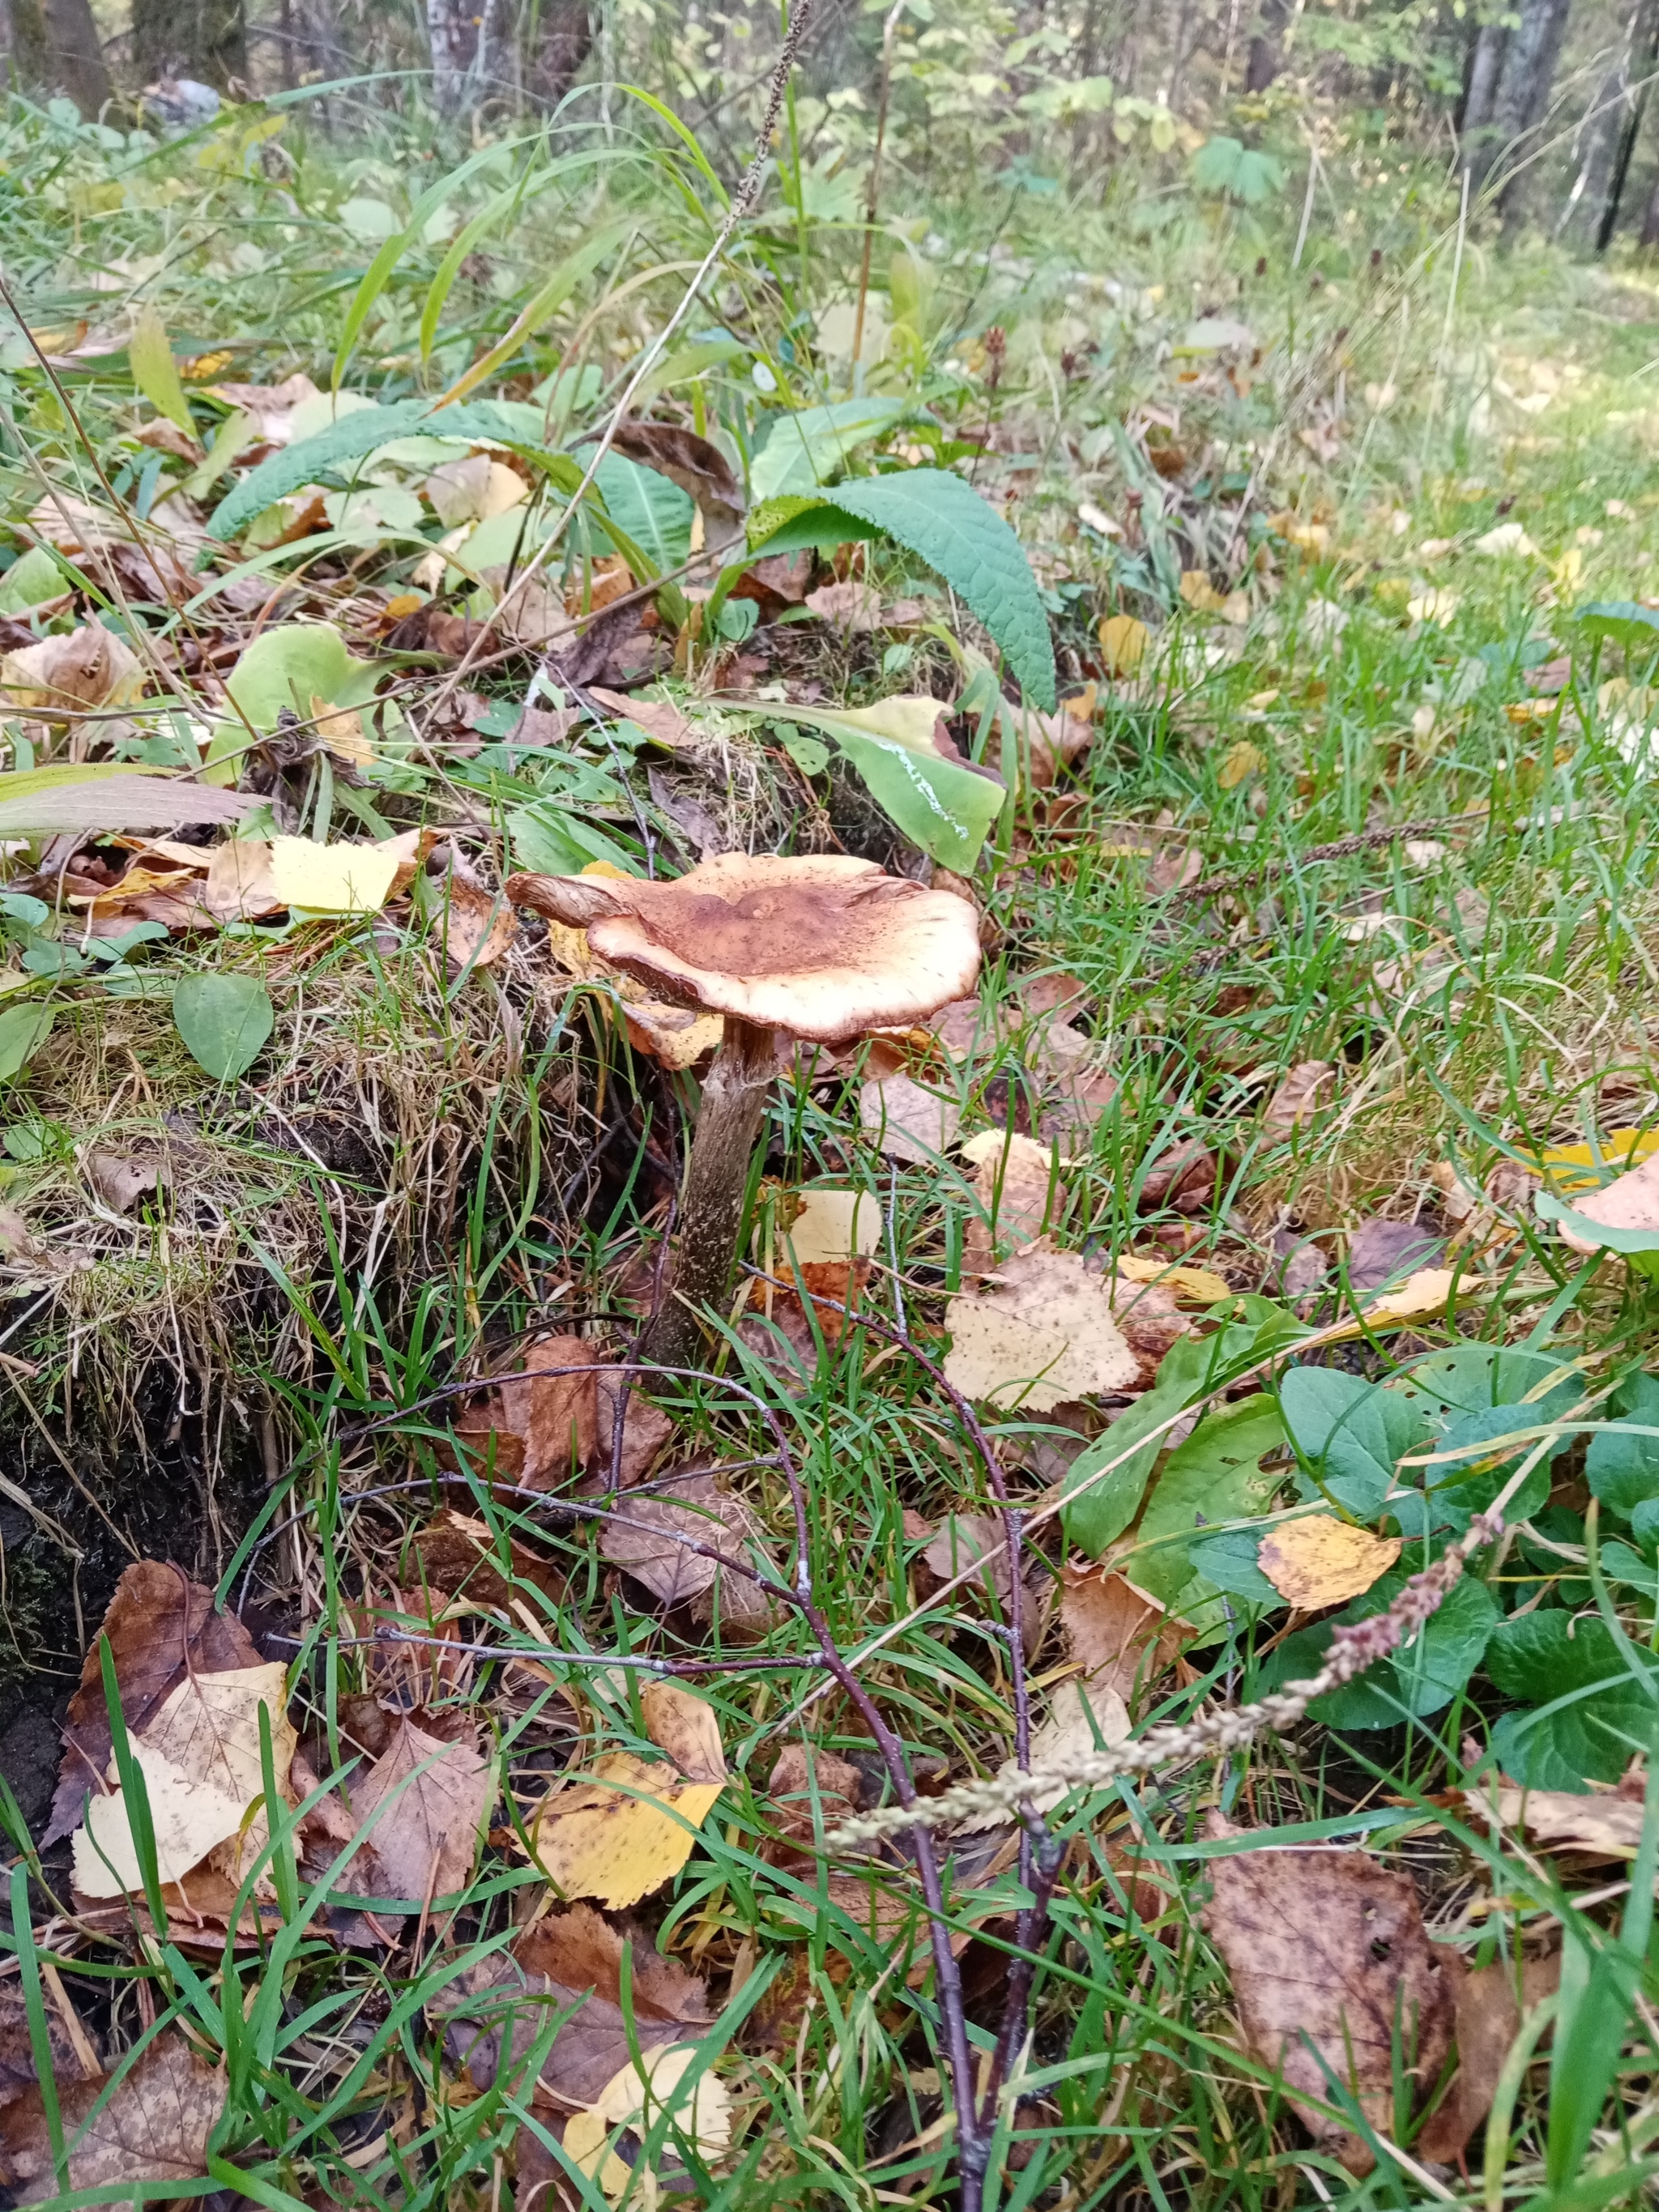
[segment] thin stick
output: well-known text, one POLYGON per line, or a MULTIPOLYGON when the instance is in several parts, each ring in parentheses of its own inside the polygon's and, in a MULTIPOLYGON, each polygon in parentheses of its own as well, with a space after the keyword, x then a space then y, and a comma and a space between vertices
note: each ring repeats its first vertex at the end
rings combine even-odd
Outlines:
POLYGON ((892 51, 898 22, 908 0, 895 0, 884 25, 878 110, 868 190, 859 291, 852 348, 852 374, 856 383, 861 363, 861 351, 875 229, 878 218, 882 161, 890 100, 892 51))

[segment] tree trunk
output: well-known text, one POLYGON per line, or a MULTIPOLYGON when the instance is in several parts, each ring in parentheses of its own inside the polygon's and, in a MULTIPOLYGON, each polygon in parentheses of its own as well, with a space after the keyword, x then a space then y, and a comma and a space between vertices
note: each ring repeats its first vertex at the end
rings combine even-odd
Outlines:
POLYGON ((427 0, 427 20, 430 47, 433 102, 440 115, 459 115, 468 104, 469 81, 483 27, 475 15, 471 0, 427 0))
POLYGON ((133 0, 131 23, 133 64, 142 83, 148 84, 172 76, 202 82, 222 92, 230 89, 232 78, 245 79, 247 70, 246 28, 242 0, 133 0))
POLYGON ((1606 118, 1613 147, 1608 173, 1598 202, 1592 198, 1588 212, 1596 219, 1593 243, 1597 254, 1606 252, 1616 227, 1648 100, 1650 75, 1659 57, 1659 0, 1636 0, 1627 45, 1624 52, 1620 106, 1606 118))
POLYGON ((1491 123, 1493 100, 1507 35, 1498 22, 1482 24, 1472 46, 1459 125, 1464 151, 1464 167, 1476 167, 1487 143, 1486 135, 1491 123))
POLYGON ((88 0, 9 0, 10 59, 19 83, 27 88, 68 94, 85 117, 94 117, 112 96, 112 86, 88 0))
POLYGON ((1659 244, 1659 182, 1656 182, 1645 208, 1638 243, 1642 248, 1650 248, 1659 244))
POLYGON ((1247 94, 1258 94, 1268 88, 1277 79, 1284 65, 1284 40, 1290 12, 1290 0, 1261 0, 1249 43, 1244 88, 1247 94))
POLYGON ((556 106, 573 86, 591 51, 594 37, 593 17, 588 0, 533 0, 526 21, 523 69, 526 92, 534 103, 550 107, 556 106))
POLYGON ((1547 113, 1571 0, 1522 0, 1519 23, 1508 40, 1493 99, 1492 115, 1492 157, 1482 176, 1501 175, 1497 197, 1514 220, 1526 196, 1509 182, 1529 149, 1527 142, 1547 113))

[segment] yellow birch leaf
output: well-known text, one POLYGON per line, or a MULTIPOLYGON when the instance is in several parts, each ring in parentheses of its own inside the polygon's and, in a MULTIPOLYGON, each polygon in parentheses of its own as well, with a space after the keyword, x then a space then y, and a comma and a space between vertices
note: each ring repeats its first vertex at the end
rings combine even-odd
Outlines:
POLYGON ((398 856, 378 847, 342 843, 324 845, 299 837, 280 836, 270 846, 271 889, 282 905, 317 914, 368 915, 378 912, 389 895, 398 868, 398 856))
POLYGON ((361 714, 355 709, 337 707, 314 694, 311 697, 311 711, 317 735, 335 760, 351 768, 372 767, 376 758, 374 749, 364 735, 361 714))
POLYGON ((1142 1282, 1158 1281, 1194 1303, 1215 1304, 1237 1295, 1230 1285, 1214 1271, 1187 1264, 1170 1265, 1166 1260, 1125 1254, 1114 1261, 1115 1269, 1120 1279, 1142 1282))
POLYGON ((1218 775, 1218 782, 1222 789, 1230 790, 1264 770, 1267 765, 1266 757, 1259 747, 1248 739, 1239 739, 1229 748, 1218 775))
POLYGON ((1399 1287, 1365 1308, 1364 1314, 1367 1322, 1409 1318, 1443 1309, 1451 1293, 1455 1279, 1454 1270, 1443 1268, 1429 1268, 1415 1272, 1399 1287))
POLYGON ((1109 674, 1119 677, 1133 676, 1139 670, 1151 641, 1147 626, 1131 616, 1115 615, 1104 618, 1098 626, 1098 635, 1109 674))
POLYGON ((1298 1610, 1311 1611, 1341 1604, 1367 1590, 1395 1563, 1402 1547, 1401 1538, 1383 1538, 1322 1513, 1282 1524, 1262 1539, 1257 1557, 1261 1571, 1285 1599, 1298 1610))
POLYGON ((566 1899, 592 1898, 614 1909, 629 1907, 659 1888, 684 1865, 696 1840, 696 1832, 720 1795, 724 1784, 684 1784, 672 1766, 620 1752, 605 1754, 595 1765, 587 1781, 557 1791, 547 1799, 530 1830, 535 1861, 566 1899))

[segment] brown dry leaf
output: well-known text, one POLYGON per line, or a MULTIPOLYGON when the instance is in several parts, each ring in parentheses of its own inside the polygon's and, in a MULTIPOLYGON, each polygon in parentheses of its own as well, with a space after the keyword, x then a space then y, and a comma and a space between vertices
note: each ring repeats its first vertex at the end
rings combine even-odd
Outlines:
MULTIPOLYGON (((164 2031, 144 2051, 112 2094, 104 2109, 82 2135, 79 2130, 106 2086, 103 2081, 58 2080, 58 2093, 64 2138, 75 2145, 69 2156, 69 2187, 76 2192, 122 2183, 194 2180, 205 2173, 207 2139, 225 2108, 226 2077, 201 2063, 178 2031, 164 2031)), ((6 2107, 6 2126, 0 2142, 0 2176, 17 2205, 46 2202, 58 2197, 50 2134, 37 2086, 6 2107)), ((112 2212, 131 2204, 125 2199, 112 2201, 112 2212)))
POLYGON ((1132 1709, 1146 1700, 1153 1684, 1176 1660, 1193 1630, 1124 1576, 1105 1566, 1067 1565, 1061 1574, 1060 1615, 1069 1651, 1090 1686, 1113 1690, 1132 1709))
POLYGON ((634 1905, 670 1880, 684 1865, 697 1841, 696 1832, 721 1793, 725 1782, 684 1783, 672 1765, 642 1759, 628 1752, 611 1752, 596 1759, 587 1776, 549 1792, 526 1824, 535 1862, 566 1899, 592 1898, 617 1911, 634 1905))
POLYGON ((155 1156, 143 1157, 100 1146, 94 1146, 83 1155, 81 1164, 83 1175, 100 1201, 116 1213, 127 1213, 141 1195, 157 1190, 163 1173, 163 1163, 155 1156))
POLYGON ((590 695, 618 718, 631 720, 658 743, 671 750, 696 741, 697 732, 676 705, 668 701, 638 698, 593 685, 590 695))
POLYGON ((1446 2098, 1428 2119, 1412 2146, 1418 2158, 1441 2166, 1459 2160, 1474 2132, 1490 2111, 1504 2062, 1522 2026, 1523 2015, 1559 1985, 1559 1954, 1547 1959, 1522 1960, 1518 2003, 1510 1962, 1501 1960, 1479 1969, 1455 1972, 1455 2038, 1458 2067, 1446 2098))
MULTIPOLYGON (((1643 1830, 1644 1802, 1641 1794, 1626 1795, 1619 1790, 1587 1793, 1519 1789, 1507 1784, 1497 1790, 1497 1809, 1504 1825, 1523 1829, 1534 1844, 1583 1852, 1598 1857, 1627 1859, 1634 1856, 1643 1830)), ((1490 1801, 1477 1793, 1465 1793, 1471 1813, 1490 1814, 1490 1801)))
POLYGON ((1018 1404, 1028 1413, 1042 1413, 1071 1400, 1139 1387, 1141 1366, 1113 1316, 1107 1285, 1099 1274, 1089 1273, 1080 1255, 1057 1253, 1039 1243, 1016 1254, 1000 1267, 989 1292, 953 1297, 945 1315, 952 1345, 944 1369, 948 1380, 966 1397, 1000 1407, 1018 1404))
POLYGON ((492 1769, 471 1741, 444 1741, 400 1716, 387 1747, 353 1790, 353 1809, 362 1829, 379 1808, 385 1808, 339 1881, 349 1893, 418 1905, 434 1897, 448 1897, 463 1891, 471 1877, 478 1832, 495 1793, 492 1769))
POLYGON ((671 1680, 648 1682, 640 1692, 641 1708, 650 1739, 672 1760, 685 1780, 695 1783, 723 1784, 729 1778, 718 1721, 712 1705, 671 1680))
MULTIPOLYGON (((141 1734, 191 1670, 209 1674, 259 1666, 261 1655, 236 1617, 213 1611, 213 1592, 190 1581, 180 1570, 159 1560, 137 1560, 124 1571, 100 1626, 110 1643, 124 1715, 130 1733, 141 1734)), ((83 1797, 100 1794, 112 1747, 96 1640, 89 1647, 63 1730, 65 1752, 44 1846, 70 1832, 81 1820, 83 1797)))
POLYGON ((1292 1066, 1267 1103, 1262 1116, 1263 1133, 1270 1139, 1285 1139, 1301 1124, 1311 1118, 1321 1103, 1319 1093, 1334 1081, 1335 1069, 1332 1063, 1323 1060, 1306 1060, 1292 1066))
POLYGON ((1116 615, 1104 618, 1098 626, 1098 637, 1108 675, 1115 678, 1133 677, 1139 672, 1151 641, 1151 634, 1146 625, 1130 616, 1116 615))
POLYGON ((557 1601, 564 1594, 565 1580, 552 1564, 538 1557, 515 1538, 507 1539, 510 1582, 501 1568, 499 1541, 485 1522, 447 1508, 423 1528, 415 1532, 410 1541, 422 1579, 432 1588, 450 1595, 460 1595, 477 1604, 508 1610, 522 1594, 514 1584, 532 1588, 557 1601))
POLYGON ((1372 1218, 1350 1237, 1347 1256, 1349 1284, 1357 1291, 1378 1289, 1399 1279, 1436 1266, 1445 1252, 1443 1241, 1421 1224, 1372 1218))
POLYGON ((1104 1279, 1113 1316, 1139 1364, 1139 1388, 1152 1388, 1163 1359, 1177 1340, 1194 1333, 1193 1318, 1181 1309, 1174 1289, 1165 1281, 1147 1281, 1137 1274, 1127 1277, 1115 1267, 1105 1272, 1104 1279))
POLYGON ((883 627, 881 593, 874 586, 857 580, 830 582, 806 594, 804 603, 811 612, 834 628, 852 633, 870 633, 883 627))
POLYGON ((1144 1210, 1168 1207, 1192 1215, 1209 1211, 1219 1171, 1216 1157, 1196 1138, 1177 1145, 1158 1157, 1146 1172, 1141 1183, 1139 1202, 1144 1210))
POLYGON ((342 708, 313 693, 310 700, 310 714, 315 736, 337 763, 356 769, 372 767, 377 759, 374 746, 365 735, 361 714, 353 708, 342 708))
POLYGON ((220 921, 262 919, 283 909, 283 902, 276 893, 271 866, 271 848, 267 841, 232 839, 213 848, 202 896, 208 910, 220 921))
POLYGON ((648 998, 633 996, 623 991, 622 1012, 629 1044, 674 1073, 692 1066, 719 1047, 724 1030, 724 1018, 715 1014, 701 1014, 648 998))
POLYGON ((860 1103, 860 1122, 866 1134, 885 1157, 914 1164, 934 1165, 953 1139, 959 1120, 959 1110, 954 1099, 924 1088, 902 1073, 861 1086, 860 1103))
POLYGON ((1383 1538, 1327 1514, 1314 1514, 1283 1524, 1262 1537, 1257 1555, 1261 1571, 1292 1607, 1300 1611, 1312 1611, 1341 1604, 1369 1589, 1395 1563, 1401 1548, 1401 1538, 1383 1538))
MULTIPOLYGON (((0 2111, 27 2093, 38 2080, 26 2006, 17 1981, 0 1982, 0 2111)), ((65 1992, 61 2013, 48 1990, 46 2014, 53 2079, 60 2082, 96 2078, 102 2069, 98 2054, 65 1992)))
MULTIPOLYGON (((1393 2055, 1396 2019, 1419 2094, 1434 2084, 1450 2047, 1455 1996, 1443 1954, 1428 1941, 1413 1884, 1359 1851, 1264 1848, 1211 1860, 1213 1896, 1204 1923, 1231 1972, 1246 2044, 1259 2063, 1282 2074, 1296 2111, 1317 2142, 1334 2147, 1352 2172, 1368 2172, 1374 2161, 1368 2145, 1316 2106, 1328 2100, 1328 2073, 1349 2087, 1375 2128, 1391 2135, 1394 2123, 1393 2055)), ((1212 1814, 1206 1832, 1218 1838, 1242 1832, 1212 1814)), ((1273 1830, 1255 1832, 1270 1846, 1273 1830)))
POLYGON ((502 957, 515 939, 519 927, 516 912, 501 894, 493 894, 465 880, 457 872, 452 872, 444 885, 442 912, 446 951, 452 973, 489 966, 502 957))
POLYGON ((420 488, 447 530, 465 524, 489 520, 525 501, 529 491, 526 482, 509 466, 483 452, 441 464, 420 488))
POLYGON ((689 1472, 645 1497, 629 1498, 604 1527, 600 1547, 604 1556, 641 1583, 666 1607, 688 1603, 701 1619, 718 1618, 726 1634, 741 1637, 762 1632, 773 1619, 773 1602, 750 1577, 720 1565, 677 1539, 714 1547, 733 1559, 757 1559, 763 1571, 776 1576, 777 1564, 759 1540, 759 1525, 742 1497, 722 1487, 713 1470, 689 1472))
POLYGON ((775 1863, 793 1868, 811 1860, 821 1832, 859 1808, 862 1802, 863 1778, 859 1769, 831 1751, 796 1744, 787 1745, 774 1767, 768 1785, 770 1814, 781 1839, 766 1846, 766 1856, 775 1863), (815 1826, 814 1799, 819 1808, 815 1826))
POLYGON ((743 489, 723 452, 709 439, 678 425, 658 422, 629 421, 618 427, 613 437, 614 449, 629 459, 665 475, 691 498, 711 522, 709 551, 725 544, 739 522, 746 505, 743 489))
POLYGON ((960 1146, 961 1153, 975 1169, 974 1188, 985 1218, 972 1217, 967 1225, 963 1265, 964 1273, 984 1273, 999 1250, 1020 1250, 1038 1241, 1049 1225, 1049 1212, 1064 1199, 1053 1149, 1018 1133, 998 1128, 980 1133, 960 1146))
POLYGON ((588 567, 576 569, 564 597, 564 612, 573 619, 596 614, 632 592, 635 580, 625 559, 619 556, 609 556, 594 561, 588 567))
POLYGON ((697 2034, 713 2024, 705 1984, 678 1964, 611 1923, 590 1905, 579 1904, 546 1915, 518 1939, 510 1955, 497 1954, 428 2002, 428 2008, 441 2014, 469 1996, 469 2018, 448 2031, 450 2049, 481 2092, 525 2055, 544 2025, 546 2013, 578 2008, 557 2034, 532 2091, 536 2103, 574 2112, 592 2102, 630 2055, 630 2028, 621 2002, 623 1954, 630 1952, 632 2027, 638 2046, 647 2052, 697 2034), (499 1990, 499 2009, 477 2001, 478 1991, 499 1990))
POLYGON ((562 1486, 586 1469, 599 1443, 595 1362, 604 1355, 586 1341, 572 1335, 554 1335, 537 1340, 526 1349, 524 1373, 500 1377, 488 1400, 468 1407, 453 1425, 458 1443, 471 1446, 473 1462, 492 1468, 496 1479, 538 1491, 562 1486))
POLYGON ((1083 693, 1061 701, 1057 713, 1035 711, 1025 718, 1029 746, 1030 781, 1034 789, 1049 789, 1056 783, 1062 770, 1078 761, 1091 744, 1095 735, 1096 686, 1091 683, 1083 693))
POLYGON ((98 623, 90 623, 67 635, 50 636, 36 645, 7 653, 0 663, 0 686, 10 695, 11 703, 40 714, 69 708, 80 710, 129 704, 141 695, 144 682, 143 665, 125 641, 98 623))

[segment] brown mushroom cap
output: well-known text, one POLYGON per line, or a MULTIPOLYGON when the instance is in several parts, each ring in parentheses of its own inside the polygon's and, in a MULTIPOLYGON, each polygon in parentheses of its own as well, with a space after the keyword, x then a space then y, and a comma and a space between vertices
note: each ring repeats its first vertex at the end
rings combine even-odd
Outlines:
POLYGON ((968 900, 887 875, 873 863, 841 855, 784 858, 726 854, 705 860, 674 881, 517 875, 507 884, 508 899, 587 931, 593 951, 667 1000, 830 1044, 924 1018, 972 988, 979 965, 978 915, 968 900))

